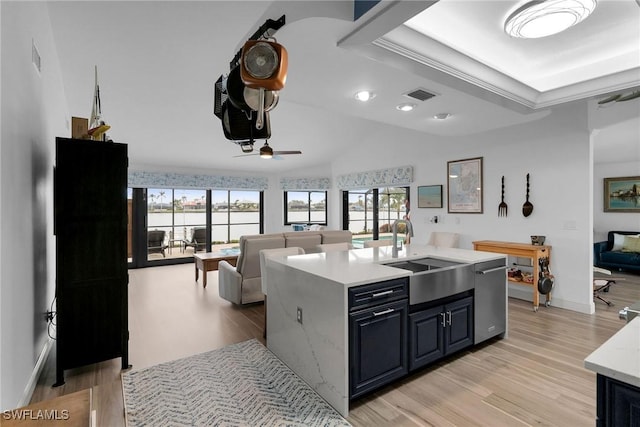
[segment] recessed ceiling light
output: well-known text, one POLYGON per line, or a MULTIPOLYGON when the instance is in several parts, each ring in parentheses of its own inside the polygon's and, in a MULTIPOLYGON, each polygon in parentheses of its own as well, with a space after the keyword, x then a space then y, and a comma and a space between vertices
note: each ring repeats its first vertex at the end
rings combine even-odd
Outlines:
POLYGON ((366 102, 374 98, 375 94, 373 92, 366 90, 362 90, 364 91, 357 91, 355 95, 355 99, 360 100, 358 101, 366 102))
POLYGON ((397 109, 401 111, 406 112, 412 111, 415 108, 415 104, 409 103, 404 103, 396 106, 396 110, 397 109))
POLYGON ((450 117, 452 115, 449 113, 439 113, 435 115, 434 114, 433 118, 439 120, 444 120, 450 117))
POLYGON ((587 18, 593 11, 597 5, 597 0, 534 0, 525 4, 517 9, 506 19, 504 29, 507 34, 513 37, 524 38, 537 38, 544 37, 561 32, 578 23, 587 18))

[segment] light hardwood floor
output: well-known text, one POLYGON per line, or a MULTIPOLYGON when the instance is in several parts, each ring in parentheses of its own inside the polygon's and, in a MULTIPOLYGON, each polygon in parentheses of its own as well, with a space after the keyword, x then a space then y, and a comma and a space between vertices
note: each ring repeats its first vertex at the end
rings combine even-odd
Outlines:
MULTIPOLYGON (((514 426, 538 425, 559 426, 591 426, 595 419, 595 374, 583 367, 583 359, 623 326, 625 322, 618 319, 618 310, 640 299, 640 275, 616 274, 627 279, 616 284, 604 295, 616 304, 611 308, 597 301, 595 315, 587 315, 551 307, 541 307, 538 313, 533 312, 531 302, 509 299, 509 339, 493 339, 485 344, 451 357, 352 403, 349 421, 355 426, 514 426)), ((261 304, 239 308, 220 298, 217 291, 217 272, 209 272, 207 289, 195 281, 193 264, 149 268, 130 271, 129 300, 130 362, 135 370, 253 338, 262 342, 263 308, 261 304)), ((124 412, 120 376, 120 358, 65 372, 66 385, 56 388, 51 387, 55 379, 55 351, 51 352, 32 399, 32 403, 93 387, 93 402, 99 426, 124 427, 124 412)))

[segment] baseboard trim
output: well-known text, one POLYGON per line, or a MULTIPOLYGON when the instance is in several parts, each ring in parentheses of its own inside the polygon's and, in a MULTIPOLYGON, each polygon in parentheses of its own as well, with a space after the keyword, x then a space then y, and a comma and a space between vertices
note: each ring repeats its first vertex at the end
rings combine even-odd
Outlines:
POLYGON ((48 338, 44 345, 32 372, 32 373, 26 386, 22 397, 18 404, 18 407, 26 406, 30 403, 32 396, 50 352, 53 345, 54 339, 48 338))
MULTIPOLYGON (((593 314, 595 311, 593 304, 580 304, 573 301, 568 301, 560 298, 554 297, 552 292, 551 305, 554 307, 578 312, 588 314, 593 314)), ((522 286, 509 284, 508 292, 508 296, 514 298, 531 302, 533 301, 533 292, 531 288, 527 289, 522 286)), ((544 308, 546 297, 545 295, 539 295, 539 303, 542 308, 544 308)))

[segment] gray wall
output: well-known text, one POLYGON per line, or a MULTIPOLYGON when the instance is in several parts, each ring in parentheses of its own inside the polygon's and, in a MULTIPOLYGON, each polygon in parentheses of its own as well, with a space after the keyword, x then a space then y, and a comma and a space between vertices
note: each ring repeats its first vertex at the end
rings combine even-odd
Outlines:
POLYGON ((48 342, 46 325, 42 315, 50 306, 54 296, 54 254, 52 190, 52 172, 55 136, 68 134, 66 127, 66 104, 46 4, 42 2, 4 2, 0 3, 2 70, 1 79, 0 204, 0 408, 7 409, 27 402, 35 383, 34 369, 48 342), (42 73, 38 73, 32 62, 32 40, 41 56, 42 73))

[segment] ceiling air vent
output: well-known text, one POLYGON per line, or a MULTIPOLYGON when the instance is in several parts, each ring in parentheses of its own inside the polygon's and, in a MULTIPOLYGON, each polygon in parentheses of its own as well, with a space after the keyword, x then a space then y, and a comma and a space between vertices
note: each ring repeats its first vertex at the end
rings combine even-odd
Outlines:
POLYGON ((421 101, 424 101, 436 96, 436 95, 425 90, 420 88, 413 90, 406 93, 403 95, 410 98, 421 101))

